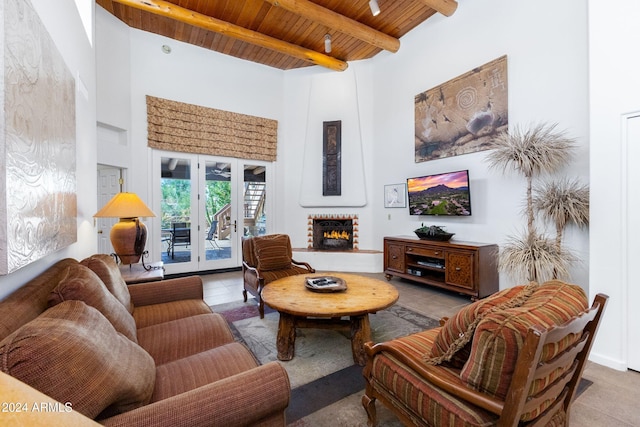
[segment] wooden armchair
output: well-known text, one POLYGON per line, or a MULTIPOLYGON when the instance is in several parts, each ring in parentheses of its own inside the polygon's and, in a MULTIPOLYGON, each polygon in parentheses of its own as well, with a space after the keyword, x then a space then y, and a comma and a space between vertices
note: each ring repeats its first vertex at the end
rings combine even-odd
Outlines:
POLYGON ((379 344, 365 343, 368 359, 364 374, 367 383, 362 402, 367 413, 369 427, 376 424, 375 399, 382 401, 406 425, 438 427, 443 426, 568 426, 571 404, 581 377, 608 297, 599 293, 595 298, 592 307, 588 310, 586 296, 579 287, 555 281, 539 286, 531 292, 532 285, 510 289, 470 305, 438 328, 379 344), (522 303, 522 293, 527 287, 530 293, 522 303), (450 345, 446 350, 442 345, 448 341, 450 345), (463 337, 470 331, 472 337, 463 337))
POLYGON ((244 301, 247 302, 247 292, 252 294, 258 301, 260 318, 264 318, 264 303, 261 297, 262 289, 269 283, 284 277, 301 274, 314 273, 315 271, 308 263, 292 260, 292 250, 289 236, 285 234, 273 234, 262 236, 244 238, 242 244, 243 262, 242 266, 244 285, 243 293, 244 301))

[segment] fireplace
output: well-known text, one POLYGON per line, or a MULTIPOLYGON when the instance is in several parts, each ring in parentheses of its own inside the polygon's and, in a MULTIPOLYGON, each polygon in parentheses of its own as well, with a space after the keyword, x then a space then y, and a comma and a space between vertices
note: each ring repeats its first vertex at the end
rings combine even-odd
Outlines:
POLYGON ((358 224, 356 215, 310 215, 308 220, 309 224, 308 237, 308 247, 315 250, 334 251, 347 251, 357 249, 358 235, 358 224))

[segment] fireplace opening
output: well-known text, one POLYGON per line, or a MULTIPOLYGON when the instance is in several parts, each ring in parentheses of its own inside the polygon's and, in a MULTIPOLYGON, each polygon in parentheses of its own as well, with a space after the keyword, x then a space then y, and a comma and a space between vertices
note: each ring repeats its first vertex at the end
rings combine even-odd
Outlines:
POLYGON ((349 250, 353 249, 354 235, 353 219, 313 219, 313 249, 322 250, 349 250))

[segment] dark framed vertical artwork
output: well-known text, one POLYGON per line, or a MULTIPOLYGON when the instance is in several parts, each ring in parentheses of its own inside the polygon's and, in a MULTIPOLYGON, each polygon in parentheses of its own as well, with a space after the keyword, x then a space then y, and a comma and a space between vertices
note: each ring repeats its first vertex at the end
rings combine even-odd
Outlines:
POLYGON ((337 196, 341 195, 341 121, 328 121, 323 123, 323 196, 337 196))

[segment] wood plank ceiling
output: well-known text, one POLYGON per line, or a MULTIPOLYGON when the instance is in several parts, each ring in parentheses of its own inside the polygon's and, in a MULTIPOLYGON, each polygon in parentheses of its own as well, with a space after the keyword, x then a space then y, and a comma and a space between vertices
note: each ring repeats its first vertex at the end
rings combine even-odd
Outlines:
POLYGON ((438 12, 450 17, 457 8, 457 0, 378 0, 380 14, 373 16, 368 0, 125 0, 96 0, 97 4, 129 26, 246 60, 285 70, 294 69, 314 65, 319 65, 335 70, 346 70, 349 61, 368 59, 383 50, 395 52, 400 48, 399 38, 438 12), (328 34, 331 39, 331 52, 325 52, 325 38, 328 34))

